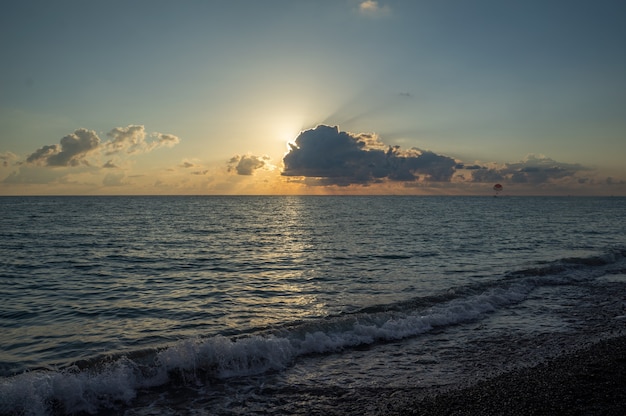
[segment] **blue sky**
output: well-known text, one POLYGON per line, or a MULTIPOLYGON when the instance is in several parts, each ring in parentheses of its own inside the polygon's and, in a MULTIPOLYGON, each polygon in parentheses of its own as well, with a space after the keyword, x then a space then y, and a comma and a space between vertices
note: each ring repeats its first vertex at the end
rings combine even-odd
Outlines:
POLYGON ((18 1, 6 3, 0 16, 0 194, 309 194, 340 193, 489 194, 494 181, 501 182, 508 194, 626 194, 626 24, 626 3, 615 1, 367 1, 351 0, 297 1, 60 1, 18 1), (401 164, 404 173, 389 168, 401 164))

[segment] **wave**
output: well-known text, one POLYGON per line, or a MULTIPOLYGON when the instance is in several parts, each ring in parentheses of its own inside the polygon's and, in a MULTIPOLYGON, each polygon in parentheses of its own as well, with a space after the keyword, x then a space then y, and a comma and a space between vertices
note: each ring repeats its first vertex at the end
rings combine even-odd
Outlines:
POLYGON ((433 330, 479 320, 498 310, 523 302, 533 290, 540 286, 566 284, 588 281, 615 270, 623 270, 626 259, 626 250, 617 248, 597 257, 565 258, 537 267, 511 272, 496 282, 451 289, 441 295, 415 299, 396 304, 373 307, 309 322, 287 323, 281 328, 268 329, 252 334, 242 334, 236 337, 216 336, 183 340, 160 350, 143 350, 121 356, 112 356, 74 363, 68 367, 55 370, 35 370, 0 379, 0 414, 16 414, 39 415, 62 413, 95 413, 104 408, 114 408, 128 404, 143 390, 171 384, 201 383, 205 381, 223 381, 233 377, 251 376, 286 369, 300 357, 318 354, 338 353, 344 350, 415 337, 433 330))

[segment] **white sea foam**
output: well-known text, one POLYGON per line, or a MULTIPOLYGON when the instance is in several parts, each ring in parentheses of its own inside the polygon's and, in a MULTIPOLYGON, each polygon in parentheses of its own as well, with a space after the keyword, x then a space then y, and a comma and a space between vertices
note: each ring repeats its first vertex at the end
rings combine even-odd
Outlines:
POLYGON ((583 271, 577 266, 555 269, 553 274, 541 272, 519 279, 512 283, 502 283, 479 293, 460 296, 425 309, 350 314, 317 322, 314 330, 307 330, 297 326, 292 329, 231 339, 220 335, 211 337, 182 340, 153 354, 152 361, 146 363, 145 358, 139 362, 126 357, 81 369, 73 367, 60 371, 33 371, 0 380, 0 414, 46 415, 54 408, 70 413, 81 412, 94 413, 103 408, 113 407, 134 400, 139 389, 158 386, 173 382, 191 383, 200 382, 206 377, 222 379, 261 374, 285 369, 303 355, 332 353, 358 346, 412 337, 439 328, 479 320, 492 313, 525 300, 530 292, 537 286, 561 284, 595 278, 603 273, 602 268, 583 271))
POLYGON ((454 299, 427 309, 404 312, 381 312, 373 314, 357 314, 350 325, 343 324, 339 330, 333 322, 326 323, 326 329, 301 333, 296 330, 287 333, 260 335, 231 339, 221 336, 183 340, 156 353, 153 364, 146 366, 125 357, 97 367, 80 370, 71 368, 64 371, 33 371, 2 380, 0 386, 0 413, 22 412, 29 415, 42 415, 49 412, 51 402, 66 412, 83 412, 94 413, 99 409, 130 402, 135 396, 138 389, 163 385, 178 377, 184 383, 191 383, 204 377, 225 378, 260 374, 273 370, 283 370, 301 355, 331 353, 352 347, 416 336, 432 329, 476 320, 503 307, 522 301, 533 288, 533 284, 527 283, 494 288, 477 295, 454 299))
POLYGON ((84 412, 95 413, 100 407, 107 407, 116 402, 128 402, 135 397, 137 388, 141 386, 136 376, 133 363, 124 358, 106 366, 99 372, 83 371, 37 371, 29 372, 6 379, 2 379, 0 383, 0 414, 22 413, 28 415, 45 415, 51 411, 51 406, 59 405, 68 413, 84 412))

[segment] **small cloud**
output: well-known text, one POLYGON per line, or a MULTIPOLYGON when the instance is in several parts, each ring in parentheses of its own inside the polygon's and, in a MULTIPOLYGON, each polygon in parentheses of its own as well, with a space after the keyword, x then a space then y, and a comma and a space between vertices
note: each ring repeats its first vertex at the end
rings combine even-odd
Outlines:
POLYGON ((171 147, 180 142, 179 137, 169 134, 164 134, 156 132, 149 135, 147 134, 143 125, 130 125, 125 127, 117 127, 111 130, 107 135, 111 139, 105 145, 107 155, 123 152, 130 154, 139 153, 146 153, 161 147, 171 147))
POLYGON ((172 147, 180 142, 180 140, 177 136, 170 134, 165 134, 156 132, 151 134, 151 136, 157 139, 154 141, 155 147, 172 147))
POLYGON ((409 92, 401 92, 397 94, 399 95, 399 96, 408 98, 412 98, 414 96, 409 92))
POLYGON ((184 159, 182 163, 178 166, 184 169, 195 169, 194 171, 190 172, 190 174, 199 176, 206 175, 209 171, 206 169, 202 169, 203 167, 202 163, 198 163, 197 161, 191 161, 187 159, 184 159))
POLYGON ((3 153, 0 153, 0 166, 5 168, 8 167, 16 161, 17 161, 18 157, 18 156, 11 152, 7 152, 3 153))
POLYGON ((244 156, 237 155, 232 157, 228 163, 228 171, 230 172, 234 170, 239 175, 252 175, 255 170, 262 168, 268 165, 270 158, 267 156, 243 155, 244 156))
POLYGON ((56 144, 43 146, 27 157, 26 162, 28 163, 39 164, 47 166, 78 166, 80 163, 89 165, 85 158, 88 154, 98 149, 100 145, 100 139, 94 131, 82 128, 75 131, 75 132, 62 138, 59 145, 56 144))
POLYGON ((117 168, 118 166, 114 164, 112 160, 109 160, 101 167, 106 168, 117 168))
POLYGON ((378 1, 370 0, 365 0, 360 3, 358 9, 361 14, 371 17, 377 17, 389 15, 390 11, 389 7, 385 5, 381 6, 378 1))

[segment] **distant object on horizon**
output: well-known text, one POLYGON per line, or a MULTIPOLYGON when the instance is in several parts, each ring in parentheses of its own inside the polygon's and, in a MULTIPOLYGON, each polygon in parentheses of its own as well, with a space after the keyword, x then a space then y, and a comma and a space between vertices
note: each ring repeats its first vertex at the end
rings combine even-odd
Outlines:
POLYGON ((497 196, 503 189, 503 186, 500 184, 498 183, 493 186, 493 190, 495 191, 495 195, 493 196, 497 196))

